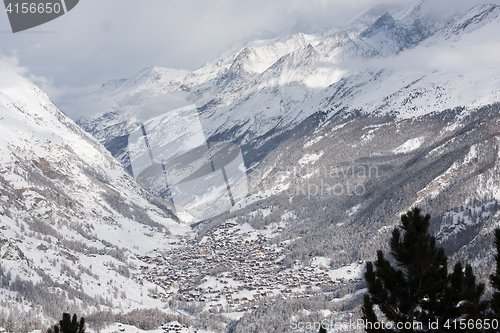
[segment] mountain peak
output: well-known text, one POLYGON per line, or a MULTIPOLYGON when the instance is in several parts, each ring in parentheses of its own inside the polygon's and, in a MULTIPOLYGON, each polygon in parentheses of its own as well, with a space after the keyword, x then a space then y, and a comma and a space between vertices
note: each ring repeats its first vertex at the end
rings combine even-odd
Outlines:
POLYGON ((382 16, 386 13, 388 13, 392 15, 397 13, 403 9, 403 7, 399 5, 377 5, 364 12, 348 22, 344 25, 343 29, 355 32, 362 32, 373 24, 382 16))
POLYGON ((369 27, 360 34, 360 37, 365 38, 369 38, 374 36, 378 33, 383 30, 391 30, 395 28, 396 26, 396 22, 392 15, 387 12, 386 13, 382 15, 379 19, 376 20, 374 24, 369 27))

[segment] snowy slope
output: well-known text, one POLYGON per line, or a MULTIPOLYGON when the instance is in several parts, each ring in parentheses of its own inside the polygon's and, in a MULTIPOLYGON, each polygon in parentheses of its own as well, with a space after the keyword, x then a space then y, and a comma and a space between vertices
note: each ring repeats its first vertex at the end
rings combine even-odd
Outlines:
MULTIPOLYGON (((157 246, 168 246, 172 235, 183 235, 190 231, 189 226, 179 224, 166 203, 149 195, 99 143, 58 110, 41 90, 20 76, 8 65, 1 63, 2 78, 0 85, 0 266, 14 278, 18 276, 23 281, 38 283, 37 292, 25 293, 25 289, 19 287, 18 296, 26 300, 26 305, 34 309, 42 306, 43 290, 51 293, 53 305, 44 305, 40 314, 46 318, 55 317, 54 311, 60 312, 61 305, 82 313, 88 313, 100 305, 113 308, 157 307, 162 303, 148 297, 148 284, 143 285, 133 278, 138 255, 143 255, 157 246), (60 295, 62 289, 72 296, 60 295), (74 296, 78 297, 72 302, 68 301, 74 296)), ((5 301, 5 308, 16 303, 16 294, 1 290, 0 300, 5 301)))

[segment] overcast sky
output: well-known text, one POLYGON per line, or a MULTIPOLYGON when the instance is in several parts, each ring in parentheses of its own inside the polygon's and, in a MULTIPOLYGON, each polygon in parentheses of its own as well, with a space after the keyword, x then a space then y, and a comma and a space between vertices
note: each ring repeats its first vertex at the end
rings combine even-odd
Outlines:
MULTIPOLYGON (((144 68, 156 65, 173 68, 196 69, 215 57, 232 42, 248 35, 259 28, 277 31, 290 26, 299 21, 326 21, 334 25, 340 25, 354 16, 379 3, 388 3, 412 4, 413 0, 201 0, 80 0, 80 4, 67 14, 51 22, 24 32, 12 34, 5 11, 0 11, 0 54, 17 57, 21 66, 29 68, 28 74, 46 81, 45 90, 56 102, 91 92, 104 83, 112 79, 129 77, 144 68)), ((440 9, 449 10, 450 5, 468 7, 483 0, 432 0, 440 9)))

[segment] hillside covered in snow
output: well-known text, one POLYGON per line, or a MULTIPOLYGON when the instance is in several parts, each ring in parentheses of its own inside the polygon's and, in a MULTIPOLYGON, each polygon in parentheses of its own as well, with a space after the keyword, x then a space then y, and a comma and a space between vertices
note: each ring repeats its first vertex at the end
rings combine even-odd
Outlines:
POLYGON ((36 326, 37 320, 48 325, 47 318, 59 318, 62 310, 89 314, 97 310, 118 309, 125 311, 146 307, 161 307, 162 303, 147 296, 149 284, 141 284, 130 278, 136 273, 139 263, 136 257, 144 255, 158 246, 167 246, 176 235, 186 235, 191 229, 179 221, 167 203, 152 196, 135 181, 105 148, 57 109, 41 90, 20 76, 9 64, 1 63, 0 95, 0 296, 2 321, 25 312, 30 312, 33 317, 32 324, 36 326))

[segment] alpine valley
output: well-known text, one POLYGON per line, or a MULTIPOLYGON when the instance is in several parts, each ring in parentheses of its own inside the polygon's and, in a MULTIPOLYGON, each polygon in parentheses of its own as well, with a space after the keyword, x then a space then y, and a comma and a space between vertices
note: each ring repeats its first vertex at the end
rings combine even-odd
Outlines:
MULTIPOLYGON (((367 288, 363 279, 364 262, 375 258, 378 249, 388 252, 388 240, 401 215, 415 205, 432 216, 430 229, 453 263, 458 260, 473 265, 480 281, 486 282, 494 267, 493 230, 500 225, 500 65, 500 5, 481 5, 448 15, 436 15, 431 1, 422 1, 410 7, 376 6, 341 26, 328 26, 317 29, 303 23, 277 33, 261 30, 233 44, 214 59, 195 71, 150 67, 130 78, 110 81, 81 102, 89 104, 88 116, 73 122, 51 102, 48 96, 6 64, 0 66, 0 325, 14 332, 48 328, 65 311, 85 316, 89 330, 108 332, 152 330, 156 332, 312 332, 318 329, 296 324, 322 321, 343 323, 360 318, 362 300, 367 288), (249 193, 221 215, 194 222, 192 215, 174 206, 168 193, 150 193, 133 176, 134 157, 129 145, 131 135, 148 124, 162 122, 172 110, 194 104, 207 142, 231 142, 240 146, 245 166, 249 193)), ((175 131, 188 134, 194 122, 178 120, 175 131)), ((150 137, 149 146, 161 146, 162 136, 150 137)), ((338 331, 363 331, 347 325, 338 331)), ((201 198, 191 206, 205 204, 201 198)))

